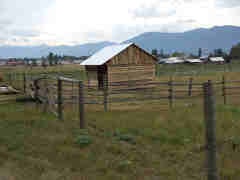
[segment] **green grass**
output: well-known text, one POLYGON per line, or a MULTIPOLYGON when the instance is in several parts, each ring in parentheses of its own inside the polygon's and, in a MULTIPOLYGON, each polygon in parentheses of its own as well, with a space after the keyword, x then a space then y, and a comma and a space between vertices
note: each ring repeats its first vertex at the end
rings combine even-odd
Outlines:
POLYGON ((224 73, 229 72, 240 72, 240 62, 239 60, 235 60, 228 64, 210 64, 212 63, 204 64, 158 64, 156 68, 156 74, 158 77, 167 76, 210 76, 224 73))
MULTIPOLYGON (((37 109, 34 103, 13 103, 5 105, 0 105, 0 179, 19 180, 70 180, 74 179, 121 180, 150 180, 154 179, 181 180, 201 180, 206 179, 204 140, 204 128, 202 99, 186 101, 174 101, 174 110, 168 110, 167 102, 154 101, 110 104, 110 112, 103 112, 103 105, 86 105, 86 112, 87 130, 80 130, 76 106, 70 106, 64 113, 64 121, 58 121, 52 113, 43 113, 41 108, 37 109)), ((218 166, 221 179, 227 179, 236 180, 240 179, 240 172, 239 168, 240 160, 239 154, 240 150, 240 103, 238 97, 231 97, 227 98, 229 105, 222 105, 222 97, 218 96, 217 101, 217 138, 218 166)), ((221 80, 223 74, 226 74, 227 79, 235 79, 239 78, 239 72, 235 71, 225 73, 221 71, 214 71, 203 74, 194 75, 194 82, 204 82, 210 79, 216 81, 221 80)), ((176 81, 187 81, 191 75, 177 76, 172 77, 176 81)), ((162 74, 157 80, 167 81, 170 76, 162 74)), ((183 66, 189 71, 188 66, 183 66)))
MULTIPOLYGON (((204 158, 205 156, 203 148, 204 144, 204 129, 202 108, 202 104, 196 105, 190 109, 187 107, 177 107, 171 111, 164 111, 158 110, 154 104, 143 104, 134 110, 114 109, 106 113, 98 110, 93 106, 87 106, 86 111, 86 117, 88 125, 88 130, 79 130, 79 123, 76 118, 68 115, 64 122, 59 122, 51 113, 44 114, 32 104, 15 103, 15 104, 4 105, 0 106, 0 172, 1 170, 0 178, 13 179, 39 180, 46 179, 110 179, 182 179, 186 180, 195 179, 205 179, 204 158)), ((240 107, 227 105, 229 106, 217 105, 217 130, 218 164, 221 178, 236 179, 240 179, 239 163, 240 163, 238 142, 240 123, 239 117, 240 113, 240 107), (237 149, 233 150, 233 144, 237 144, 237 149)))

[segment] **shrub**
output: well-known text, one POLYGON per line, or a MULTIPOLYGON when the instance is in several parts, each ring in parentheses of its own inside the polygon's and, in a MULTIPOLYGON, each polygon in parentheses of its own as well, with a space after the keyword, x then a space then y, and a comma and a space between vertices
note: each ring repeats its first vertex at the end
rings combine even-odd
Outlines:
POLYGON ((92 144, 93 140, 92 142, 92 137, 87 135, 79 135, 76 139, 76 144, 80 145, 82 147, 88 146, 88 145, 92 144))
POLYGON ((123 172, 127 170, 129 170, 130 166, 131 166, 132 162, 128 160, 124 160, 120 161, 117 167, 117 170, 121 172, 123 172))
POLYGON ((118 136, 120 141, 124 141, 132 144, 136 144, 136 141, 134 137, 130 135, 120 135, 118 136))
POLYGON ((87 129, 81 129, 77 131, 78 135, 75 142, 82 147, 88 146, 88 145, 92 144, 93 141, 91 136, 87 135, 89 134, 87 129))
POLYGON ((4 82, 2 81, 4 80, 2 75, 0 73, 0 82, 4 82))

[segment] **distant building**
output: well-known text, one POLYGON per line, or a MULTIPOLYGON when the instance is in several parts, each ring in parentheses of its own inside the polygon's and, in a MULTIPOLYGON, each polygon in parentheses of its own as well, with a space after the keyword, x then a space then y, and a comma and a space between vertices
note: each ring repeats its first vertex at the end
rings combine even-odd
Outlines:
POLYGON ((198 64, 204 62, 202 60, 198 59, 185 59, 186 64, 187 63, 194 64, 198 64))
POLYGON ((215 63, 224 63, 225 61, 223 57, 210 57, 209 60, 210 62, 215 63))
POLYGON ((208 61, 209 57, 210 56, 201 56, 200 59, 203 63, 204 62, 208 61))
POLYGON ((41 59, 37 59, 36 62, 37 66, 41 66, 43 62, 43 60, 41 59))
POLYGON ((7 61, 5 60, 0 60, 0 66, 3 66, 7 64, 7 61))
POLYGON ((22 60, 13 59, 9 59, 6 64, 7 65, 11 66, 24 65, 24 61, 22 60))
POLYGON ((59 62, 61 63, 59 64, 66 65, 73 64, 71 61, 63 60, 59 62))
POLYGON ((183 63, 186 61, 182 58, 178 57, 169 57, 171 58, 160 59, 159 62, 161 64, 178 64, 183 63))
POLYGON ((77 59, 72 62, 75 64, 80 64, 85 60, 81 59, 77 59))

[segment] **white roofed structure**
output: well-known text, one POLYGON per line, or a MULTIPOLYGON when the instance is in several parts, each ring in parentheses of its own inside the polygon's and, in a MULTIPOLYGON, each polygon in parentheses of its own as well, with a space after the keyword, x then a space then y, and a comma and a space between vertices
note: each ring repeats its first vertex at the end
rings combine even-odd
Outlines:
POLYGON ((184 63, 184 60, 179 58, 180 57, 169 57, 171 58, 162 59, 161 61, 166 64, 173 64, 184 63))
POLYGON ((133 44, 134 43, 132 43, 128 44, 114 45, 105 47, 102 49, 98 51, 93 55, 83 62, 82 61, 81 65, 102 65, 106 63, 109 60, 120 53, 121 52, 133 44))
POLYGON ((223 57, 210 57, 210 61, 213 62, 224 62, 225 61, 223 57))
POLYGON ((108 46, 100 50, 80 64, 85 66, 88 82, 88 86, 98 86, 99 89, 106 88, 110 88, 112 83, 117 83, 122 82, 127 83, 135 81, 151 81, 155 77, 155 73, 156 69, 155 66, 157 62, 157 58, 153 56, 149 53, 144 50, 133 43, 128 44, 124 44, 108 46))
POLYGON ((186 59, 185 62, 192 63, 202 63, 202 60, 198 59, 186 59))

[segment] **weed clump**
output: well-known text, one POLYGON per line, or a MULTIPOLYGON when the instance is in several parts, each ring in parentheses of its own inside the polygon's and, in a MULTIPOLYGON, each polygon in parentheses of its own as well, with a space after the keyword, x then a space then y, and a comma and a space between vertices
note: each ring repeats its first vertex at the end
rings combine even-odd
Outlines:
POLYGON ((81 146, 81 147, 85 147, 93 143, 93 140, 91 136, 89 135, 87 130, 85 128, 84 130, 80 130, 78 133, 80 134, 76 137, 75 143, 81 146))

